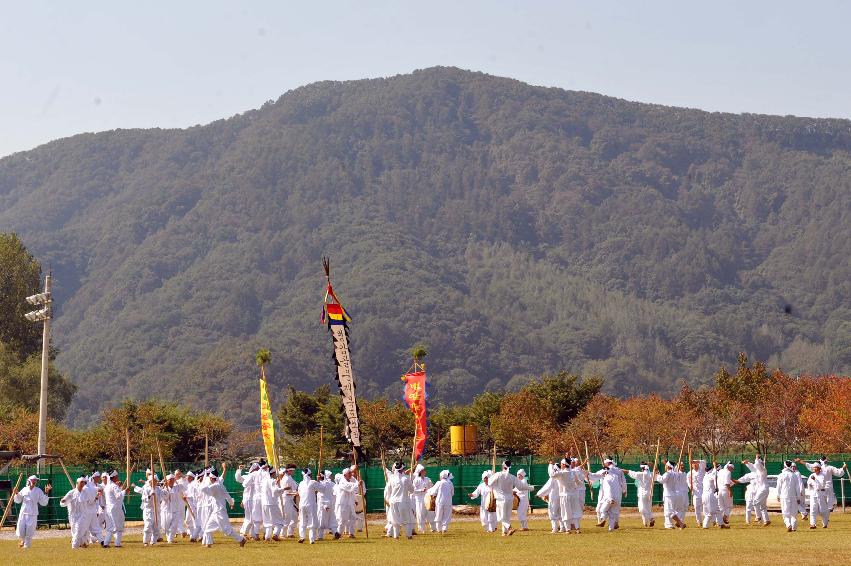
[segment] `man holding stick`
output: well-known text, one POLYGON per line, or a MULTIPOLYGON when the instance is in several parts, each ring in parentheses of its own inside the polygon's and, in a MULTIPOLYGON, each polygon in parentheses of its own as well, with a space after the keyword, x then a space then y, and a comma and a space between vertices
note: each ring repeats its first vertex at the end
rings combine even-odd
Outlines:
POLYGON ((129 485, 124 487, 120 484, 117 471, 113 469, 109 474, 109 483, 104 487, 105 512, 110 519, 107 522, 110 529, 104 541, 104 547, 108 548, 114 538, 116 548, 120 549, 123 535, 125 519, 124 501, 125 493, 130 489, 129 485))

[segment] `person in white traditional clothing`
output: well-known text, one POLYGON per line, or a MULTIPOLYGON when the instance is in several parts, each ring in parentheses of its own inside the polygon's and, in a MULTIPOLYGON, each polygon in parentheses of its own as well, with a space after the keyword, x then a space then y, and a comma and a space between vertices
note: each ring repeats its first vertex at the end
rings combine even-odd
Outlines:
POLYGON ((318 530, 317 505, 317 494, 320 489, 319 483, 312 479, 312 471, 308 468, 302 469, 302 481, 298 484, 299 506, 299 543, 303 543, 307 536, 310 544, 315 544, 318 530))
POLYGON ((580 468, 571 468, 569 456, 561 460, 559 467, 555 466, 554 462, 549 462, 549 474, 551 479, 558 484, 560 518, 561 530, 566 533, 570 533, 574 530, 573 521, 574 514, 573 511, 573 493, 580 476, 584 475, 584 470, 580 468))
POLYGON ((355 504, 355 497, 358 493, 359 489, 359 484, 354 474, 357 468, 354 465, 343 470, 343 473, 338 476, 335 489, 335 513, 338 527, 342 535, 346 535, 349 538, 355 538, 356 521, 355 504))
POLYGON ((724 525, 729 525, 729 519, 731 515, 733 507, 732 489, 733 485, 732 474, 734 467, 732 463, 728 461, 718 472, 716 479, 718 491, 718 501, 724 525))
POLYGON ((527 484, 524 486, 526 479, 526 474, 525 470, 521 469, 517 472, 518 485, 514 489, 514 496, 518 497, 517 515, 522 531, 529 531, 528 520, 528 514, 530 505, 529 498, 529 493, 533 487, 527 484))
POLYGON ((182 530, 185 511, 184 488, 177 480, 173 474, 166 475, 165 487, 163 489, 166 512, 164 518, 163 528, 167 543, 170 544, 174 543, 175 538, 182 530))
POLYGON ((765 527, 771 523, 768 513, 767 501, 769 488, 766 468, 759 454, 756 454, 753 464, 747 460, 742 461, 755 476, 752 482, 753 488, 753 507, 755 514, 765 527))
POLYGON ((414 486, 414 499, 417 525, 419 533, 425 533, 427 523, 432 533, 438 530, 434 521, 434 512, 428 510, 425 504, 425 496, 427 491, 433 486, 433 482, 426 474, 425 467, 418 463, 414 471, 413 488, 414 486))
MULTIPOLYGON (((833 484, 833 479, 843 477, 847 468, 847 464, 845 464, 840 468, 830 465, 827 461, 825 456, 823 456, 819 462, 821 466, 822 472, 825 476, 827 480, 826 488, 827 490, 828 503, 830 510, 833 510, 836 506, 837 501, 833 484)), ((799 459, 795 460, 800 463, 804 463, 808 471, 812 472, 815 464, 810 464, 799 459)))
POLYGON ((470 499, 480 498, 480 523, 486 532, 495 532, 496 528, 496 511, 492 512, 488 510, 489 500, 492 490, 488 482, 491 472, 489 469, 482 472, 481 481, 473 492, 469 494, 470 499))
POLYGON ((199 530, 196 536, 196 540, 203 543, 205 539, 204 535, 206 526, 213 509, 213 501, 211 497, 203 491, 204 487, 208 486, 211 482, 208 475, 212 470, 210 467, 202 470, 200 474, 197 475, 196 480, 197 485, 196 489, 197 511, 197 519, 199 526, 199 530))
POLYGON ((258 488, 257 473, 260 468, 259 463, 252 463, 247 473, 243 472, 244 466, 240 465, 235 472, 235 479, 239 484, 243 486, 243 494, 241 505, 244 510, 244 514, 243 523, 240 529, 240 534, 249 538, 257 539, 260 531, 260 525, 262 522, 262 508, 259 514, 260 521, 255 521, 255 492, 258 488))
POLYGON ((666 521, 666 530, 675 527, 682 529, 686 527, 678 509, 680 494, 679 492, 680 472, 675 469, 675 465, 668 460, 665 464, 665 473, 661 475, 657 474, 656 481, 663 485, 663 511, 666 521))
POLYGON ((435 498, 435 520, 439 533, 446 533, 452 518, 452 503, 454 495, 454 486, 452 482, 453 477, 449 470, 441 470, 439 477, 439 481, 430 488, 427 493, 435 498))
POLYGON ((196 473, 194 490, 196 510, 194 538, 196 542, 201 542, 203 534, 204 527, 210 511, 211 506, 210 499, 201 489, 204 485, 208 485, 209 481, 206 477, 206 469, 199 469, 196 473))
POLYGON ((812 465, 812 472, 808 478, 807 483, 807 487, 810 499, 810 529, 815 529, 817 525, 817 518, 821 516, 823 529, 828 527, 830 510, 829 503, 829 497, 827 491, 828 479, 823 470, 820 462, 817 462, 812 465))
POLYGON ((183 479, 185 492, 184 492, 186 507, 184 522, 185 527, 183 537, 190 536, 190 542, 195 542, 195 535, 197 520, 197 487, 196 476, 194 472, 189 469, 183 479))
POLYGON ((38 486, 40 479, 36 475, 32 475, 27 478, 26 486, 22 490, 13 489, 11 494, 15 503, 21 505, 17 521, 16 534, 20 540, 19 546, 23 548, 30 548, 37 524, 38 514, 38 506, 46 506, 49 500, 48 495, 53 487, 48 484, 43 492, 38 486))
POLYGON ((67 509, 69 523, 71 528, 71 549, 77 549, 82 547, 86 544, 85 539, 87 532, 82 530, 84 526, 86 512, 84 500, 87 478, 83 477, 79 477, 76 481, 76 485, 64 496, 60 500, 60 506, 67 509))
MULTIPOLYGON (((586 487, 587 481, 581 464, 577 457, 569 458, 570 466, 574 471, 575 477, 575 485, 571 492, 571 527, 574 533, 581 534, 581 520, 583 515, 585 503, 586 487)), ((624 482, 626 478, 622 478, 624 482)))
POLYGON ((681 461, 676 464, 677 478, 675 483, 676 487, 676 502, 675 506, 677 513, 681 520, 685 523, 689 505, 689 496, 688 473, 685 468, 685 463, 681 461))
POLYGON ((402 528, 408 540, 412 538, 413 518, 413 512, 410 506, 410 497, 413 492, 413 486, 408 476, 404 474, 404 466, 402 462, 396 462, 392 469, 386 470, 387 484, 390 488, 388 499, 388 519, 391 525, 389 536, 395 539, 399 538, 402 528))
POLYGON ((800 514, 802 520, 807 520, 808 516, 806 494, 806 482, 801 473, 798 469, 796 463, 793 461, 791 466, 792 472, 798 481, 801 495, 799 502, 798 511, 800 514))
POLYGON ((756 474, 755 472, 749 471, 737 479, 731 480, 733 484, 746 485, 745 492, 745 503, 744 516, 746 525, 750 525, 752 517, 758 522, 763 519, 756 513, 755 504, 755 491, 756 474))
POLYGON ((281 536, 284 531, 284 520, 280 505, 281 497, 285 490, 281 483, 284 476, 279 476, 274 468, 270 468, 266 471, 260 470, 259 474, 260 486, 259 484, 260 501, 262 508, 262 523, 264 530, 264 538, 267 542, 272 540, 277 541, 282 540, 281 536))
POLYGON ((788 532, 792 532, 797 530, 797 515, 799 503, 802 496, 799 482, 792 469, 792 464, 791 460, 784 461, 784 468, 777 477, 776 496, 777 500, 780 504, 782 517, 788 532))
POLYGON ((688 484, 692 497, 692 504, 694 508, 695 518, 699 528, 702 524, 704 516, 703 509, 703 498, 702 494, 703 486, 703 479, 707 469, 706 460, 700 459, 691 461, 690 465, 691 467, 688 476, 688 484))
POLYGON ((101 481, 99 486, 98 503, 98 519, 101 532, 100 545, 105 548, 107 539, 110 538, 113 529, 111 523, 111 517, 106 511, 105 491, 108 487, 110 482, 108 473, 105 470, 100 476, 101 481))
POLYGON ((116 548, 121 548, 125 521, 125 514, 124 503, 125 493, 131 488, 128 486, 123 489, 119 481, 117 471, 114 470, 109 473, 109 482, 104 489, 105 511, 109 518, 108 523, 110 530, 104 542, 104 547, 109 547, 113 540, 116 548))
POLYGON ((701 492, 702 498, 702 509, 703 513, 702 528, 707 529, 714 523, 724 530, 730 527, 724 523, 717 495, 718 488, 717 483, 719 468, 715 463, 711 468, 705 471, 703 475, 701 492))
POLYGON ((213 543, 213 535, 217 530, 236 541, 243 547, 247 539, 234 530, 229 520, 226 504, 232 509, 234 505, 234 500, 219 481, 215 470, 210 470, 207 474, 208 483, 201 488, 201 492, 208 496, 211 502, 209 515, 207 516, 202 537, 202 544, 209 549, 213 543))
POLYGON ((320 483, 321 488, 317 496, 319 527, 319 540, 324 539, 325 535, 329 533, 333 534, 335 541, 341 537, 338 528, 335 513, 335 484, 333 480, 333 473, 329 470, 325 470, 320 483))
POLYGON ((552 462, 548 466, 548 479, 545 483, 538 491, 536 495, 547 502, 547 509, 548 517, 551 523, 551 532, 554 534, 561 532, 562 528, 560 504, 560 483, 551 477, 551 474, 555 466, 552 462))
POLYGON ((159 502, 163 500, 164 493, 159 486, 158 477, 153 472, 148 481, 139 480, 144 483, 142 487, 134 486, 134 491, 140 495, 140 506, 143 517, 143 546, 155 545, 158 541, 160 537, 160 525, 158 513, 159 511, 159 502))
POLYGON ((82 498, 84 509, 84 513, 82 517, 83 524, 80 526, 81 534, 84 538, 83 546, 87 546, 96 542, 100 543, 102 539, 102 533, 100 532, 98 515, 99 507, 99 502, 98 497, 101 489, 100 484, 100 472, 94 471, 91 476, 86 477, 86 484, 84 488, 85 494, 82 498))
POLYGON ((643 526, 647 527, 651 527, 655 526, 655 519, 653 515, 652 504, 653 478, 653 472, 650 467, 646 462, 641 462, 639 471, 627 470, 625 471, 634 482, 637 488, 637 498, 638 510, 641 516, 643 526))
POLYGON ((502 463, 502 470, 492 474, 489 479, 489 484, 493 491, 496 502, 496 509, 497 521, 501 526, 502 532, 502 536, 512 536, 516 530, 511 527, 511 520, 514 498, 514 490, 518 488, 526 490, 527 492, 531 489, 527 482, 510 473, 511 462, 507 460, 502 463))
POLYGON ((611 464, 609 468, 605 468, 597 473, 591 473, 587 475, 591 481, 599 481, 601 486, 600 493, 602 500, 599 513, 599 520, 596 526, 601 527, 605 525, 608 520, 608 531, 619 529, 619 520, 622 497, 623 493, 621 476, 616 472, 611 470, 611 464))
POLYGON ((299 509, 294 500, 294 496, 298 494, 298 485, 293 477, 296 467, 294 464, 288 464, 285 469, 285 473, 282 478, 281 485, 285 490, 283 494, 283 506, 282 510, 287 538, 295 538, 295 534, 298 524, 299 509))

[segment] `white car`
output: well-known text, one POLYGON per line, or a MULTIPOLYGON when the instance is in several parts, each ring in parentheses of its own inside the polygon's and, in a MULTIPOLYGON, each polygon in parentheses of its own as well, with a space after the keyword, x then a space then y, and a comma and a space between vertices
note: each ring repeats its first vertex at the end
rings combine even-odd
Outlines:
MULTIPOLYGON (((781 511, 780 503, 777 498, 778 497, 777 490, 777 475, 768 475, 767 479, 769 487, 767 506, 770 511, 781 511)), ((806 509, 809 510, 809 498, 807 494, 806 482, 804 486, 803 502, 806 509)))

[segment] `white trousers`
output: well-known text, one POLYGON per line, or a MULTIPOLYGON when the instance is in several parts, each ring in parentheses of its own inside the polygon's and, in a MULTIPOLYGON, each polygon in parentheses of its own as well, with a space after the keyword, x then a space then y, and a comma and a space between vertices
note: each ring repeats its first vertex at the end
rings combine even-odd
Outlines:
POLYGON ((701 525, 703 516, 703 500, 702 493, 696 491, 692 491, 692 504, 694 508, 695 518, 699 526, 701 525))
POLYGON ((110 528, 105 540, 105 544, 110 545, 114 537, 116 546, 121 546, 121 540, 123 535, 125 520, 124 508, 117 506, 105 511, 109 518, 107 522, 110 528))
POLYGON ((653 520, 652 499, 652 494, 649 492, 640 491, 637 496, 638 510, 641 516, 644 526, 649 526, 651 520, 653 520))
POLYGON ((621 501, 609 498, 603 500, 601 507, 601 512, 602 518, 608 520, 608 530, 613 531, 618 526, 621 507, 621 501))
POLYGON ((797 520, 798 502, 797 498, 780 498, 781 513, 784 521, 784 525, 788 528, 797 529, 797 520))
POLYGON ((810 526, 816 526, 817 517, 821 517, 823 526, 827 526, 829 522, 830 507, 829 504, 829 494, 825 491, 813 491, 810 495, 810 526))
POLYGON ((529 501, 527 497, 520 498, 517 510, 517 517, 522 529, 528 529, 528 521, 529 501))
POLYGON ((446 532, 451 521, 452 517, 452 502, 450 498, 445 501, 436 502, 435 522, 437 525, 439 532, 446 532))
POLYGON ((299 539, 304 540, 305 538, 309 538, 310 542, 314 542, 316 539, 318 528, 318 522, 315 507, 300 507, 299 512, 299 523, 298 527, 299 533, 299 539))
POLYGON ((486 532, 494 532, 496 528, 496 512, 489 512, 485 506, 480 506, 480 522, 486 532))

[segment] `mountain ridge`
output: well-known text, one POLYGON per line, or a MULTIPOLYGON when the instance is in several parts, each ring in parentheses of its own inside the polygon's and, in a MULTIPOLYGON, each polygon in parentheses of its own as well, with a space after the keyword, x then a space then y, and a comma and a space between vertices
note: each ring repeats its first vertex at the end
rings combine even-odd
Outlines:
POLYGON ((356 374, 366 395, 393 394, 406 347, 418 341, 429 341, 437 399, 465 399, 479 390, 518 386, 531 374, 562 369, 607 375, 609 392, 671 392, 682 378, 694 385, 706 382, 719 364, 734 364, 739 349, 802 372, 849 371, 848 268, 835 258, 847 257, 851 121, 726 114, 660 106, 547 87, 451 68, 433 68, 389 78, 316 83, 295 89, 255 110, 187 129, 120 130, 65 138, 0 160, 0 230, 15 230, 57 275, 59 364, 81 387, 72 409, 72 422, 91 421, 101 403, 125 396, 171 396, 203 408, 234 408, 247 423, 255 418, 252 350, 263 344, 273 349, 272 385, 312 388, 331 379, 330 344, 316 318, 323 285, 319 257, 329 253, 341 297, 355 316, 352 331, 356 374), (176 392, 159 384, 178 374, 187 384, 176 392), (793 267, 808 275, 805 282, 789 273, 793 267))

